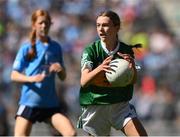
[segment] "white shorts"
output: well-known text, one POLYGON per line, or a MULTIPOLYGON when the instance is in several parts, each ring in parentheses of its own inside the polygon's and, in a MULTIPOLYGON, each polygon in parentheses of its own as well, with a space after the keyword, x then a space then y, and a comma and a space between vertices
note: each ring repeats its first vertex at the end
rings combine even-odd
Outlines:
POLYGON ((83 112, 79 119, 78 127, 81 128, 83 128, 84 131, 94 136, 106 136, 110 135, 110 133, 111 127, 112 127, 118 130, 122 129, 132 118, 137 117, 137 115, 135 109, 133 105, 129 104, 129 102, 123 102, 121 103, 114 104, 108 105, 93 105, 85 107, 82 108, 83 112))

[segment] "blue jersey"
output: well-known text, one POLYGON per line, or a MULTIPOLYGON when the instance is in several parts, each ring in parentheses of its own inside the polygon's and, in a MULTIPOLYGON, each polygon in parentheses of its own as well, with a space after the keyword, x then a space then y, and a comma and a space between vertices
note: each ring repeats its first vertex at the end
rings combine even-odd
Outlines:
MULTIPOLYGON (((20 48, 15 59, 13 66, 13 70, 23 73, 28 76, 32 76, 41 73, 42 69, 43 66, 46 65, 57 62, 61 64, 64 67, 62 51, 61 46, 56 42, 50 39, 49 38, 49 43, 45 45, 39 40, 36 41, 36 48, 37 54, 35 58, 31 61, 26 60, 26 56, 31 47, 31 43, 29 42, 23 44, 20 48)), ((37 82, 31 83, 27 82, 22 85, 21 95, 19 103, 20 105, 24 105, 32 107, 38 107, 42 108, 57 107, 59 104, 57 95, 55 89, 55 73, 51 73, 41 82, 37 82)))

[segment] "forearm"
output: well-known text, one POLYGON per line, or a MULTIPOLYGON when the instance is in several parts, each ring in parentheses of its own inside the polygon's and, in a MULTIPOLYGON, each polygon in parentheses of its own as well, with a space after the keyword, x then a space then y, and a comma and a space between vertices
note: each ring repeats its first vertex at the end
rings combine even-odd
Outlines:
POLYGON ((11 80, 17 82, 23 82, 21 83, 26 82, 31 82, 31 81, 30 77, 27 76, 17 71, 12 71, 11 76, 11 80))
POLYGON ((135 67, 133 67, 133 69, 134 73, 133 71, 134 75, 133 78, 131 82, 133 84, 135 84, 137 80, 137 71, 135 67))
POLYGON ((101 71, 101 70, 97 68, 95 69, 91 71, 90 71, 87 69, 82 71, 81 75, 81 79, 80 83, 82 87, 86 86, 92 82, 93 80, 101 71))
POLYGON ((59 73, 57 73, 59 78, 63 81, 65 80, 66 76, 66 71, 64 67, 59 73))

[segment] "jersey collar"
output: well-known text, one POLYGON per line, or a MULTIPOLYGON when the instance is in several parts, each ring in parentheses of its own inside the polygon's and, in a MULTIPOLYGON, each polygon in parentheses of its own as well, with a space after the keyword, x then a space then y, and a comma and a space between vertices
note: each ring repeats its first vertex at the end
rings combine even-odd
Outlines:
POLYGON ((48 47, 50 45, 51 41, 50 37, 48 37, 48 43, 44 43, 39 39, 36 40, 36 44, 41 44, 45 47, 48 47))
POLYGON ((103 41, 99 41, 101 42, 101 45, 104 51, 110 56, 110 55, 114 55, 118 50, 120 46, 120 42, 119 41, 116 47, 113 51, 109 51, 106 47, 104 42, 103 41))

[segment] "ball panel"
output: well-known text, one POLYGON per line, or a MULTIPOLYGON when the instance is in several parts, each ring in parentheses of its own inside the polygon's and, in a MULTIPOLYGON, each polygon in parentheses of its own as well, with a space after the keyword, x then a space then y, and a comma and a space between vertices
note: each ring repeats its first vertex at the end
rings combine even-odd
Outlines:
POLYGON ((133 77, 134 73, 134 71, 133 70, 129 68, 129 62, 123 59, 114 59, 116 60, 112 60, 109 65, 110 65, 110 66, 112 70, 109 70, 111 71, 105 73, 107 79, 110 84, 115 87, 123 87, 128 85, 128 83, 129 85, 133 77))

